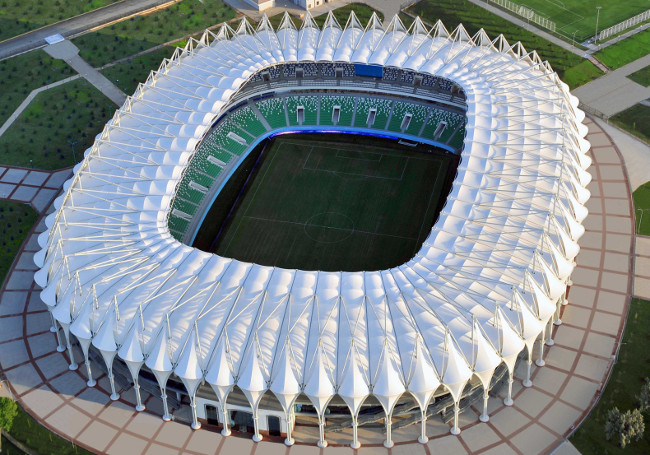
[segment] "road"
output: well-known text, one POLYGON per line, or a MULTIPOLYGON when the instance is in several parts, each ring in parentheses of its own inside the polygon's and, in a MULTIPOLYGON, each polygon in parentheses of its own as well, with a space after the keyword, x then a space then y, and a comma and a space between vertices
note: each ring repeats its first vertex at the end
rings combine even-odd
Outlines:
POLYGON ((99 26, 142 11, 176 2, 178 0, 125 0, 104 7, 24 34, 4 41, 0 42, 0 61, 25 52, 42 47, 46 45, 45 38, 58 33, 65 37, 69 37, 99 26))

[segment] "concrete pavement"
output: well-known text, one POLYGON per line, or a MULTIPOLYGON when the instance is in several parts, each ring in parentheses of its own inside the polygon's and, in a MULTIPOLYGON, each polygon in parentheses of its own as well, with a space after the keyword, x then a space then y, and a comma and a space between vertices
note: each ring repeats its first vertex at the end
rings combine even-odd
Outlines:
POLYGON ((34 31, 0 42, 0 60, 8 58, 46 45, 45 38, 58 33, 65 37, 70 37, 88 30, 150 9, 175 3, 180 0, 124 0, 54 24, 46 26, 34 31))
POLYGON ((581 102, 609 117, 630 107, 650 97, 650 87, 645 87, 627 78, 626 76, 650 65, 650 53, 646 56, 634 61, 591 82, 574 90, 573 94, 579 98, 581 102))
POLYGON ((0 200, 9 200, 17 202, 22 202, 31 205, 38 213, 42 214, 48 208, 64 182, 73 174, 70 168, 57 171, 36 170, 9 166, 0 166, 0 200))

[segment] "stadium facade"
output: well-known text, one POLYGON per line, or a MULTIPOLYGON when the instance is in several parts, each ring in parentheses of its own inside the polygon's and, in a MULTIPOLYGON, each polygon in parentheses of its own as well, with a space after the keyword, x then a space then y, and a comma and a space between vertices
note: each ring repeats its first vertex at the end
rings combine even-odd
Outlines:
POLYGON ((465 397, 479 395, 483 408, 481 420, 488 421, 489 389, 503 376, 507 388, 506 405, 511 405, 515 363, 523 362, 529 387, 532 361, 543 366, 543 346, 552 344, 552 325, 557 324, 579 248, 589 191, 587 130, 577 100, 547 63, 518 44, 510 45, 502 35, 492 40, 482 31, 471 37, 461 25, 451 33, 439 22, 430 30, 418 18, 407 31, 397 17, 384 26, 375 15, 364 29, 352 13, 344 28, 330 14, 321 30, 308 15, 298 30, 287 16, 275 31, 265 18, 255 30, 244 20, 235 31, 225 24, 217 34, 208 31, 164 61, 113 116, 64 187, 40 239, 35 280, 70 353, 70 368, 78 368, 71 346, 75 339, 82 349, 90 386, 94 385, 90 360, 94 353, 105 363, 114 399, 118 399, 114 370, 129 371, 141 411, 140 385, 155 379, 164 404, 164 419, 169 420, 167 387, 189 396, 193 429, 214 422, 228 435, 230 424, 251 425, 254 440, 278 430, 290 445, 296 416, 312 415, 319 428, 318 445, 326 446, 325 425, 344 409, 353 431, 351 445, 358 448, 357 427, 368 409, 380 409, 386 428, 386 446, 392 446, 391 424, 398 414, 410 423, 421 422, 420 442, 426 442, 426 418, 444 407, 453 422, 451 433, 459 434, 458 415, 465 397), (193 220, 200 217, 214 194, 260 138, 301 129, 364 131, 434 144, 460 154, 461 160, 448 199, 421 250, 406 264, 387 270, 368 272, 327 272, 278 269, 221 257, 188 246, 193 220), (378 127, 373 122, 385 97, 428 108, 414 131, 417 108, 403 108, 392 130, 390 120, 378 127), (281 112, 259 109, 262 90, 265 98, 284 98, 281 112), (320 97, 311 120, 309 103, 286 99, 311 91, 320 97), (200 194, 192 215, 188 214, 179 191, 200 194), (210 136, 217 140, 221 156, 199 153, 210 136), (356 102, 325 101, 324 96, 348 96, 355 93, 356 102), (236 111, 231 130, 214 130, 236 111), (461 112, 464 120, 449 127, 448 117, 461 112), (349 116, 349 127, 338 125, 341 117, 349 116), (454 145, 452 134, 461 131, 460 142, 454 145), (205 184, 197 179, 213 175, 205 184), (364 125, 353 123, 357 114, 364 125))

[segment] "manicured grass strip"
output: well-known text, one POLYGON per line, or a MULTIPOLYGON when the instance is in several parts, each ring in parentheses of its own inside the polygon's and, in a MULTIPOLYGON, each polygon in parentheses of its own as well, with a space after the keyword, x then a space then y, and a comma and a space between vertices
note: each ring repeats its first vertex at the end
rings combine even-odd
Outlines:
POLYGON ((80 49, 80 56, 94 66, 101 66, 129 55, 135 54, 157 45, 162 44, 228 20, 235 17, 236 11, 226 4, 218 0, 184 0, 163 10, 144 16, 137 16, 109 26, 97 31, 83 35, 73 40, 74 44, 80 49))
POLYGON ((594 54, 595 57, 611 69, 617 69, 650 53, 650 28, 649 28, 617 43, 607 47, 594 54))
POLYGON ((102 73, 125 93, 129 95, 134 93, 139 83, 143 83, 147 78, 152 70, 157 70, 165 57, 170 58, 173 52, 173 47, 166 47, 156 50, 112 66, 101 71, 102 73))
POLYGON ((1 285, 19 249, 27 234, 38 217, 37 213, 28 205, 11 201, 0 201, 0 285, 1 285))
POLYGON ((632 134, 649 143, 650 143, 650 107, 641 104, 637 104, 609 118, 609 121, 626 130, 632 134))
POLYGON ((633 196, 636 220, 636 233, 643 235, 650 236, 650 182, 647 182, 634 191, 633 196))
POLYGON ((84 150, 92 145, 97 134, 103 129, 104 125, 112 116, 117 106, 84 79, 77 79, 40 93, 20 116, 0 138, 0 163, 27 167, 31 166, 44 169, 56 169, 74 165, 73 148, 78 162, 82 159, 84 150))
POLYGON ((4 40, 53 23, 114 3, 121 0, 53 0, 43 1, 7 0, 0 3, 0 41, 4 40))
POLYGON ((410 14, 421 16, 427 23, 432 24, 441 19, 450 32, 462 23, 469 33, 473 35, 482 27, 493 40, 502 32, 511 45, 520 40, 527 51, 536 50, 542 59, 548 61, 563 80, 572 88, 576 87, 602 74, 592 64, 581 57, 566 50, 476 5, 465 0, 423 0, 408 9, 410 14), (579 66, 579 70, 574 68, 579 66))
MULTIPOLYGON (((583 455, 640 455, 650 453, 650 432, 646 430, 644 438, 637 442, 632 442, 623 450, 612 441, 605 441, 604 425, 607 411, 615 406, 623 412, 632 409, 637 406, 635 397, 639 392, 645 378, 650 376, 650 351, 648 347, 648 340, 650 336, 650 302, 639 299, 632 299, 618 359, 600 400, 587 418, 570 440, 583 455)), ((649 416, 646 412, 645 419, 647 425, 649 416)))
POLYGON ((646 87, 650 87, 650 65, 644 68, 629 75, 627 77, 637 83, 646 87))
POLYGON ((2 125, 29 94, 33 90, 76 74, 64 61, 52 59, 43 50, 36 50, 8 59, 0 61, 0 125, 2 125))
MULTIPOLYGON (((18 414, 15 419, 10 434, 17 440, 33 450, 37 453, 42 454, 71 455, 92 455, 92 453, 66 440, 51 432, 36 421, 19 406, 18 409, 18 414)), ((19 452, 7 452, 10 453, 21 453, 19 452)))

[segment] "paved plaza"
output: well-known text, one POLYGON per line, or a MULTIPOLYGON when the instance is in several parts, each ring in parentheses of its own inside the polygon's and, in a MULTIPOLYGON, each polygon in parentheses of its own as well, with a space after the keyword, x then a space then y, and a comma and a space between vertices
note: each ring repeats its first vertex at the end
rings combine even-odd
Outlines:
POLYGON ((42 213, 47 209, 65 181, 72 175, 72 169, 65 169, 58 171, 49 171, 20 168, 16 167, 0 166, 0 200, 9 200, 26 203, 32 206, 37 212, 42 213))
MULTIPOLYGON (((563 308, 562 323, 554 330, 555 345, 545 350, 546 366, 534 369, 532 387, 524 388, 519 380, 514 383, 515 406, 507 407, 497 397, 490 400, 490 422, 478 422, 478 409, 467 410, 461 417, 461 436, 449 435, 449 426, 434 417, 429 424, 430 442, 425 446, 414 441, 418 431, 417 424, 394 432, 395 447, 389 450, 381 447, 382 433, 360 429, 361 453, 425 455, 447 454, 544 454, 556 449, 586 415, 598 398, 612 364, 632 292, 634 245, 632 207, 627 178, 621 157, 610 138, 599 125, 587 119, 594 163, 590 170, 594 178, 589 187, 593 197, 588 202, 590 214, 585 221, 586 233, 580 242, 582 247, 569 296, 570 304, 563 308)), ((176 422, 162 423, 160 398, 145 394, 146 412, 139 413, 134 410, 135 399, 132 389, 122 389, 120 401, 111 402, 108 381, 96 365, 94 369, 99 384, 93 389, 86 386, 85 368, 68 370, 68 352, 57 352, 57 337, 50 331, 51 319, 39 297, 40 288, 31 279, 36 268, 32 259, 38 248, 36 236, 46 228, 42 217, 26 242, 0 292, 0 362, 16 399, 36 418, 55 432, 94 452, 112 454, 254 454, 353 454, 353 450, 343 445, 351 439, 347 433, 326 433, 332 447, 322 451, 314 445, 298 444, 291 448, 272 442, 253 443, 249 437, 223 437, 218 433, 205 430, 194 431, 185 423, 176 422)), ((0 181, 19 187, 35 170, 18 178, 2 170, 0 181)), ((650 261, 650 241, 641 241, 637 261, 650 261)), ((82 361, 81 351, 75 348, 76 362, 82 361)), ((307 436, 309 429, 298 429, 298 435, 307 436)), ((187 409, 180 409, 176 415, 184 414, 187 409)))

